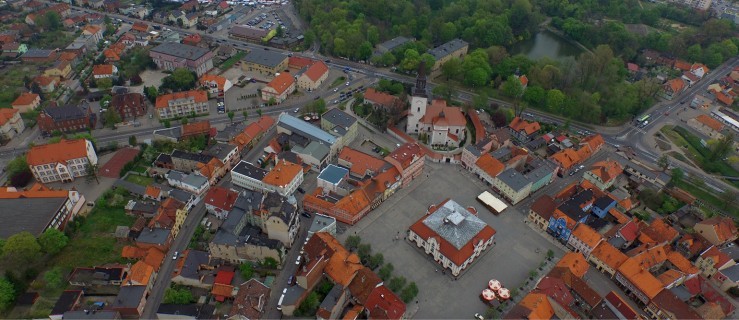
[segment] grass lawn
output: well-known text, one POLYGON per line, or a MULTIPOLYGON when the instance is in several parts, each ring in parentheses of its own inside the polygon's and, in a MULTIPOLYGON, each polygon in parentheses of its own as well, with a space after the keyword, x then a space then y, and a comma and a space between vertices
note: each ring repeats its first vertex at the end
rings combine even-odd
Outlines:
POLYGON ((132 171, 140 173, 146 173, 147 169, 147 167, 141 166, 137 166, 133 168, 132 171))
POLYGON ((247 53, 243 51, 239 51, 237 54, 230 58, 224 61, 219 67, 222 71, 228 70, 230 68, 237 62, 243 58, 246 54, 247 53))
POLYGON ((344 76, 340 76, 340 77, 333 81, 329 88, 332 88, 345 82, 346 78, 344 76))
POLYGON ((10 108, 12 103, 16 97, 16 94, 20 94, 20 88, 23 88, 24 83, 23 80, 26 75, 32 77, 39 73, 36 64, 19 64, 15 65, 9 65, 1 69, 0 70, 1 77, 0 78, 0 108, 10 108))
POLYGON ((46 32, 35 34, 39 37, 32 38, 31 42, 28 44, 28 48, 49 49, 64 48, 71 42, 75 35, 72 33, 61 31, 52 31, 50 32, 46 32))
POLYGON ((129 174, 125 179, 125 180, 145 187, 152 184, 153 182, 153 178, 149 177, 142 176, 134 174, 129 174))
POLYGON ((668 151, 667 155, 672 157, 680 161, 687 163, 689 163, 689 160, 683 155, 677 152, 673 151, 669 152, 668 151))
POLYGON ((724 205, 724 201, 717 197, 714 192, 711 192, 706 190, 687 181, 681 181, 677 186, 682 189, 704 202, 713 206, 719 209, 722 209, 738 218, 739 216, 739 207, 732 207, 726 208, 724 205))

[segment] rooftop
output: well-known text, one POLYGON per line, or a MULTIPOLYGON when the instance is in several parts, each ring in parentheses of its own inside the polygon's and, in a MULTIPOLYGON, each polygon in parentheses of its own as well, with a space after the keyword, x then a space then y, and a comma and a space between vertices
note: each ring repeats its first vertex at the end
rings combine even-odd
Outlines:
POLYGON ((248 162, 241 160, 231 171, 260 181, 267 175, 268 171, 260 168, 248 162))
POLYGON ((294 133, 298 133, 302 135, 313 139, 331 146, 338 140, 334 136, 311 124, 286 113, 283 113, 279 115, 278 126, 285 127, 294 133))
POLYGON ((282 160, 284 161, 278 161, 271 171, 265 175, 262 181, 267 184, 275 186, 282 187, 287 185, 295 179, 299 175, 303 175, 303 169, 300 165, 289 162, 282 160))
POLYGON ((463 40, 459 39, 454 39, 441 45, 433 49, 432 48, 428 53, 432 55, 437 61, 448 55, 458 50, 468 46, 469 44, 463 40))
POLYGON ((386 50, 391 51, 398 47, 403 45, 408 42, 412 40, 411 39, 401 36, 388 40, 378 45, 384 47, 386 50))
POLYGON ((205 55, 210 52, 208 49, 174 42, 167 42, 151 49, 151 53, 152 52, 160 53, 173 56, 179 58, 191 60, 197 60, 205 55))
POLYGON ((270 68, 274 68, 278 66, 285 61, 288 57, 284 55, 277 52, 266 49, 261 50, 259 49, 255 49, 250 52, 243 58, 244 62, 256 64, 265 66, 270 68))
POLYGON ((346 130, 356 123, 356 118, 341 110, 337 108, 332 108, 326 112, 321 116, 323 120, 325 120, 336 126, 344 128, 346 130))
POLYGON ((349 170, 345 168, 341 167, 331 164, 330 163, 327 167, 322 170, 318 177, 318 179, 324 180, 329 182, 337 186, 345 176, 348 175, 349 170))
POLYGON ((28 164, 32 166, 38 165, 62 163, 66 165, 67 161, 87 157, 87 147, 88 140, 83 139, 69 140, 62 139, 62 140, 56 143, 52 143, 43 145, 33 146, 26 156, 28 164))
POLYGON ((532 182, 524 176, 524 175, 512 168, 504 171, 497 176, 499 180, 508 186, 512 189, 517 192, 521 190, 532 182))

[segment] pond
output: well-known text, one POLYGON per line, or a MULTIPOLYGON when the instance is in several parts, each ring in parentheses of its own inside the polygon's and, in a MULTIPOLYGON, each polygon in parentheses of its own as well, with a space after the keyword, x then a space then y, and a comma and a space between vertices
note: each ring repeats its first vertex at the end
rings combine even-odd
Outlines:
POLYGON ((580 48, 562 37, 548 30, 542 30, 533 37, 517 43, 509 50, 512 55, 518 54, 522 54, 533 60, 537 60, 543 57, 548 57, 556 60, 568 57, 572 57, 576 58, 582 51, 580 48))

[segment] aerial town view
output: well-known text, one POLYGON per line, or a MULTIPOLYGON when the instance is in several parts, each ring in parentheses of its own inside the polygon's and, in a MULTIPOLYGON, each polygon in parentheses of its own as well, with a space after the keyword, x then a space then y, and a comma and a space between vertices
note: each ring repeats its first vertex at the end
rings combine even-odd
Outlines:
POLYGON ((0 319, 237 319, 739 319, 739 0, 0 0, 0 319))

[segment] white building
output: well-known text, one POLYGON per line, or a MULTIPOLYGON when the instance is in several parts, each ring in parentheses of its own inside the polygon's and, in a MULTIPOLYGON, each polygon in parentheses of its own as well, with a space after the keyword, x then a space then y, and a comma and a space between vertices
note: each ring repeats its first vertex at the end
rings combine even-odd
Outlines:
POLYGON ((270 171, 264 170, 244 161, 239 162, 231 171, 233 183, 238 186, 257 191, 274 191, 283 196, 288 196, 294 193, 304 180, 302 166, 284 161, 278 161, 274 168, 270 171))
POLYGON ((193 173, 186 174, 175 170, 170 170, 166 175, 167 180, 170 186, 189 192, 195 195, 199 198, 203 196, 208 190, 210 186, 208 179, 200 175, 193 173))
POLYGON ((57 143, 35 146, 29 150, 26 159, 30 169, 36 180, 43 183, 47 183, 56 181, 69 182, 74 181, 74 178, 88 175, 88 165, 96 166, 98 162, 98 159, 92 144, 88 139, 64 140, 64 139, 57 143))

